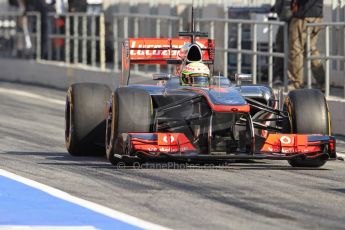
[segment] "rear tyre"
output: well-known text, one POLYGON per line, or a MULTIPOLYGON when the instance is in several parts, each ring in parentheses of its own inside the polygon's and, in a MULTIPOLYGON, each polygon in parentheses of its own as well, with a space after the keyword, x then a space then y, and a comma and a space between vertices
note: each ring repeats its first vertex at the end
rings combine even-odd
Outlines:
MULTIPOLYGON (((311 89, 300 89, 291 91, 287 96, 284 102, 284 110, 288 112, 290 119, 290 124, 284 126, 287 133, 308 134, 319 134, 330 135, 330 119, 329 112, 325 97, 319 90, 311 89)), ((294 159, 288 161, 291 166, 296 167, 320 167, 324 165, 327 160, 322 158, 318 158, 316 159, 294 159)))
POLYGON ((110 109, 106 124, 106 152, 107 158, 113 165, 117 165, 121 160, 123 164, 128 162, 123 162, 120 156, 129 154, 128 153, 125 147, 124 138, 124 134, 131 132, 150 132, 151 128, 152 112, 152 104, 151 97, 145 90, 123 87, 125 88, 118 88, 112 96, 112 105, 110 109), (115 153, 118 157, 114 156, 115 153))
POLYGON ((65 141, 68 152, 72 155, 79 156, 104 155, 105 151, 104 143, 105 141, 105 123, 104 108, 105 110, 107 100, 109 100, 112 91, 105 85, 93 83, 78 83, 70 86, 67 92, 65 114, 65 141))

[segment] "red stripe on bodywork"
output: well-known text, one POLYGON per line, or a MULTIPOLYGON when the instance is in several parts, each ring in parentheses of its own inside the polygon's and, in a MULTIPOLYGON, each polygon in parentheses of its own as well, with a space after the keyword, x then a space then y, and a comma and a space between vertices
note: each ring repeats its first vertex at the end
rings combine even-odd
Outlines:
POLYGON ((248 105, 233 106, 221 105, 216 105, 211 102, 208 99, 208 102, 212 110, 216 112, 241 112, 248 113, 250 110, 250 106, 248 105))
POLYGON ((181 133, 129 133, 130 136, 133 135, 133 138, 131 138, 131 148, 136 151, 150 152, 163 153, 175 153, 180 152, 182 153, 188 151, 195 151, 196 149, 190 141, 185 134, 181 133), (158 137, 155 139, 151 139, 153 134, 158 137), (135 134, 140 134, 141 137, 135 136, 135 134))
POLYGON ((319 145, 315 145, 315 142, 308 142, 308 136, 310 135, 296 134, 269 134, 265 142, 265 143, 261 149, 261 152, 268 153, 282 153, 288 155, 290 155, 298 153, 304 153, 304 154, 320 152, 321 150, 321 146, 319 145))

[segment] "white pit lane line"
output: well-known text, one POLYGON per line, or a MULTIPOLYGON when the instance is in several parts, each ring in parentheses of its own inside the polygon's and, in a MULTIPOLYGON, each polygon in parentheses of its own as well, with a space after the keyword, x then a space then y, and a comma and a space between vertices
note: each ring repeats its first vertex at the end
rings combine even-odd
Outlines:
MULTIPOLYGON (((134 217, 116 210, 111 209, 93 202, 88 201, 71 195, 65 192, 49 186, 35 181, 18 175, 2 169, 0 169, 0 175, 37 189, 57 198, 64 200, 83 207, 93 211, 112 218, 118 220, 125 222, 133 226, 136 226, 140 228, 146 229, 159 230, 168 230, 168 228, 134 217)), ((13 229, 34 229, 32 228, 26 228, 23 226, 12 226, 13 229)), ((11 226, 1 226, 7 229, 11 229, 11 226)), ((85 226, 85 229, 93 229, 88 226, 85 226)), ((2 229, 0 225, 0 230, 2 229)))
POLYGON ((14 89, 0 88, 0 93, 7 94, 24 97, 39 100, 44 101, 50 103, 52 103, 60 105, 65 105, 65 101, 64 100, 60 100, 51 98, 37 94, 23 91, 14 89))

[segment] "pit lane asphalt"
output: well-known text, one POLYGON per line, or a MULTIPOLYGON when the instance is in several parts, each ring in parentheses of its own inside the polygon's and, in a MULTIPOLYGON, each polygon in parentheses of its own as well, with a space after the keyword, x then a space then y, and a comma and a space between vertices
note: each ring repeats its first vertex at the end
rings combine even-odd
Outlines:
MULTIPOLYGON (((47 88, 0 82, 0 168, 65 191, 73 195, 164 226, 177 229, 317 229, 345 229, 345 163, 340 161, 329 162, 320 169, 297 169, 290 167, 286 161, 258 161, 250 163, 231 163, 215 167, 207 166, 190 166, 185 169, 159 169, 165 165, 148 164, 141 168, 118 169, 110 165, 104 158, 86 157, 72 157, 66 151, 64 144, 64 104, 65 92, 47 88), (23 96, 18 91, 27 92, 23 96), (37 94, 43 97, 31 96, 37 94)), ((338 151, 345 152, 345 141, 339 141, 338 151)))

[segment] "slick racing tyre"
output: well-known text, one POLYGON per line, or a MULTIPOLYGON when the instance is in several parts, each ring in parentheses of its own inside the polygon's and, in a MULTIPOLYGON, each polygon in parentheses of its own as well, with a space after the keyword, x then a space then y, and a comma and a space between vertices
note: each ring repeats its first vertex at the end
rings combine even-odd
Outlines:
POLYGON ((105 85, 93 83, 78 83, 70 86, 67 92, 65 114, 65 141, 68 152, 72 155, 77 156, 103 155, 105 152, 104 142, 105 144, 105 127, 106 129, 104 111, 107 102, 111 95, 111 90, 105 85))
MULTIPOLYGON (((152 112, 152 105, 151 96, 145 91, 141 89, 137 89, 124 87, 116 90, 112 96, 112 104, 108 112, 108 116, 106 124, 106 152, 107 158, 113 165, 117 165, 122 160, 118 157, 115 157, 114 154, 118 155, 129 155, 125 148, 125 134, 131 132, 150 132, 151 128, 152 112)), ((121 163, 129 163, 124 161, 121 163)))
MULTIPOLYGON (((283 110, 287 111, 289 115, 290 120, 290 124, 284 127, 286 128, 288 133, 307 134, 319 134, 330 135, 330 119, 329 112, 325 97, 319 90, 311 89, 300 89, 296 90, 290 91, 285 100, 283 110)), ((320 158, 315 159, 294 159, 288 161, 291 166, 296 167, 320 167, 325 164, 327 160, 320 158)))

